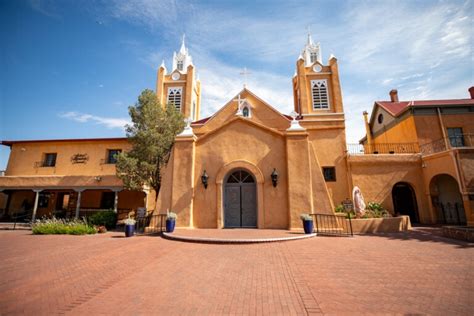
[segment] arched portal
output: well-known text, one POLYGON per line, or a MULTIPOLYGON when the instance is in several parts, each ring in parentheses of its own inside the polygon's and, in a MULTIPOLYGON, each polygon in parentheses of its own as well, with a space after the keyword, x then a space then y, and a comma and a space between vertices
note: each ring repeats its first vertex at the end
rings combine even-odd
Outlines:
POLYGON ((441 174, 432 178, 430 185, 430 193, 433 207, 436 213, 437 220, 439 223, 454 224, 466 224, 466 219, 463 202, 458 183, 451 175, 445 174, 441 174))
POLYGON ((409 215, 411 223, 419 223, 419 217, 416 199, 416 195, 411 185, 407 183, 403 182, 398 182, 393 186, 392 191, 392 197, 394 208, 394 213, 402 215, 409 215))
POLYGON ((227 228, 244 227, 253 228, 257 227, 257 196, 255 179, 250 173, 241 169, 232 171, 227 177, 224 186, 224 227, 227 228))

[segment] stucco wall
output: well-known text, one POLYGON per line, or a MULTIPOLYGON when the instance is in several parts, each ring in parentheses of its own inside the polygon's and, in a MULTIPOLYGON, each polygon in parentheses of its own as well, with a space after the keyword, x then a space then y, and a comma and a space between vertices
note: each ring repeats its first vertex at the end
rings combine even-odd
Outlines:
POLYGON ((366 202, 372 201, 380 203, 388 210, 392 213, 394 209, 392 197, 392 190, 394 185, 399 182, 405 182, 411 185, 415 192, 420 220, 423 223, 430 223, 432 220, 428 204, 428 199, 423 180, 421 157, 416 155, 376 155, 350 156, 348 159, 352 173, 352 184, 360 188, 366 202))
POLYGON ((73 140, 61 142, 55 141, 46 142, 16 143, 12 147, 6 171, 6 176, 27 175, 115 175, 115 164, 104 164, 108 149, 117 149, 128 150, 130 146, 126 139, 118 139, 116 140, 93 140, 77 141, 73 140), (41 162, 45 153, 57 153, 56 167, 35 167, 35 163, 41 162), (89 160, 85 163, 72 164, 71 157, 76 154, 88 154, 89 160))
POLYGON ((245 161, 256 166, 263 176, 263 201, 259 201, 263 204, 263 224, 265 228, 287 228, 288 224, 287 199, 287 190, 285 146, 284 138, 280 135, 241 121, 234 121, 224 128, 197 141, 196 145, 194 206, 194 227, 217 227, 219 212, 223 205, 218 205, 219 183, 223 179, 215 179, 219 172, 225 165, 235 161, 245 161), (280 175, 278 186, 274 188, 269 178, 275 167, 280 175), (209 176, 209 185, 207 189, 203 187, 200 177, 205 168, 209 176))

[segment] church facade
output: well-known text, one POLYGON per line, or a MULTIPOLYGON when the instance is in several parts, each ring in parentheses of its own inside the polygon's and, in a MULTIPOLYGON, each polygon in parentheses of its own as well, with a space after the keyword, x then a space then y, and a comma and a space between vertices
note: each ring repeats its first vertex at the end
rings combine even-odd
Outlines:
POLYGON ((334 201, 341 201, 350 196, 347 178, 347 165, 344 158, 346 147, 344 113, 337 59, 331 55, 327 63, 322 63, 321 48, 308 35, 308 40, 296 65, 296 73, 292 81, 294 98, 294 117, 284 115, 246 88, 241 91, 212 116, 199 120, 200 92, 200 83, 194 79, 195 70, 184 44, 179 53, 174 55, 173 69, 168 73, 164 65, 158 69, 157 91, 158 99, 163 103, 172 103, 194 122, 181 134, 177 136, 172 156, 163 178, 164 182, 157 203, 157 210, 171 210, 178 213, 178 225, 203 228, 244 227, 273 228, 295 228, 301 226, 299 217, 301 213, 333 213, 334 201), (176 103, 176 91, 182 95, 176 103))

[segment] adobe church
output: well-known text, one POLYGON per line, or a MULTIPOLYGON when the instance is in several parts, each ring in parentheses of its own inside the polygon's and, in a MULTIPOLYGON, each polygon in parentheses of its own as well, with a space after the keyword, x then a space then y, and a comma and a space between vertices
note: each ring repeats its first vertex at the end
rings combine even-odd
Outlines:
POLYGON ((178 226, 203 228, 246 227, 271 228, 295 228, 301 226, 299 217, 301 213, 332 213, 335 204, 350 196, 347 180, 347 166, 344 158, 346 145, 344 114, 337 61, 333 55, 323 64, 320 47, 308 34, 308 40, 296 64, 296 73, 293 79, 294 107, 293 117, 281 113, 245 87, 217 112, 210 117, 200 119, 200 83, 195 77, 195 67, 183 41, 180 51, 174 54, 172 71, 168 72, 163 62, 158 71, 156 90, 161 104, 174 104, 191 122, 177 138, 171 158, 163 177, 162 189, 158 198, 156 210, 162 211, 171 210, 178 214, 178 226))
POLYGON ((360 187, 366 201, 378 202, 393 215, 409 215, 412 223, 474 225, 474 87, 469 88, 470 98, 445 100, 399 100, 397 90, 390 91, 390 100, 374 102, 371 116, 364 112, 366 135, 358 144, 346 144, 345 119, 337 59, 333 56, 323 63, 320 46, 309 36, 296 63, 296 72, 292 80, 294 110, 289 116, 281 113, 245 87, 210 117, 200 119, 201 89, 191 57, 183 42, 180 51, 174 54, 172 69, 168 72, 163 62, 158 70, 156 91, 160 104, 173 104, 187 119, 187 127, 177 137, 168 165, 163 171, 162 188, 157 201, 154 191, 146 187, 136 191, 127 190, 116 174, 116 154, 130 149, 131 145, 126 138, 27 140, 1 140, 0 144, 11 148, 6 174, 0 176, 0 220, 10 220, 14 215, 31 216, 32 220, 44 216, 73 217, 78 218, 106 210, 114 210, 120 220, 142 207, 156 214, 169 210, 178 213, 178 227, 221 228, 241 227, 301 229, 300 213, 332 214, 337 206, 350 197, 354 186, 360 187))

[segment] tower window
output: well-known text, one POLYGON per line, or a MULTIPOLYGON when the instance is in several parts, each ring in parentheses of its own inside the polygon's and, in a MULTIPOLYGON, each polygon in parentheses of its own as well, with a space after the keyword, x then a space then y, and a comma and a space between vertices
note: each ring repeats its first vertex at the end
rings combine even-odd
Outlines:
POLYGON ((182 61, 178 60, 177 63, 177 68, 179 71, 183 71, 184 66, 184 62, 181 60, 182 61))
POLYGON ((311 80, 313 108, 313 110, 325 109, 329 109, 329 102, 327 85, 327 81, 328 80, 325 79, 321 80, 311 80))
POLYGON ((171 104, 175 106, 177 110, 181 110, 182 98, 182 88, 180 87, 172 87, 168 88, 168 104, 171 104))
POLYGON ((246 107, 248 106, 244 107, 242 111, 243 117, 250 117, 250 111, 248 107, 246 107))
POLYGON ((313 63, 317 61, 317 52, 310 52, 310 62, 313 63))

